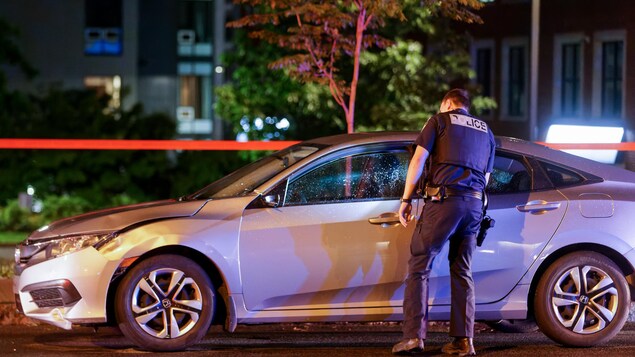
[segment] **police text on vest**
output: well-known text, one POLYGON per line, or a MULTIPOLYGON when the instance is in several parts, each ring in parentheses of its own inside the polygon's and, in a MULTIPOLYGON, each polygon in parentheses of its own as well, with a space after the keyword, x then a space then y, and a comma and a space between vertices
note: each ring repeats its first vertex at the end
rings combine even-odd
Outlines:
POLYGON ((450 115, 451 123, 455 125, 459 125, 477 130, 484 132, 488 131, 486 122, 474 118, 463 115, 452 114, 450 115))

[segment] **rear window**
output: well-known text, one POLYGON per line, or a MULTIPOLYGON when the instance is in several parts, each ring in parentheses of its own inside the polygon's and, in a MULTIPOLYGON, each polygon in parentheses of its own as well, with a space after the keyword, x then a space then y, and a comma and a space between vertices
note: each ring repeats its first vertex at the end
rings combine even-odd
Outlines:
POLYGON ((542 162, 540 163, 552 184, 556 188, 576 185, 582 183, 584 180, 584 178, 578 174, 572 171, 549 163, 542 162))

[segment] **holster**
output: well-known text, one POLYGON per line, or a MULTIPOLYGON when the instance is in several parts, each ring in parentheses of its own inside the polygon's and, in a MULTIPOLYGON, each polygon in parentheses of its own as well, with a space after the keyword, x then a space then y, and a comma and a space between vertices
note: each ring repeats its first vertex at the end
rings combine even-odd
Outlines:
POLYGON ((434 202, 438 202, 442 201, 446 198, 447 198, 445 187, 443 186, 434 187, 430 186, 425 186, 424 191, 424 196, 423 194, 424 199, 428 198, 432 201, 434 202))

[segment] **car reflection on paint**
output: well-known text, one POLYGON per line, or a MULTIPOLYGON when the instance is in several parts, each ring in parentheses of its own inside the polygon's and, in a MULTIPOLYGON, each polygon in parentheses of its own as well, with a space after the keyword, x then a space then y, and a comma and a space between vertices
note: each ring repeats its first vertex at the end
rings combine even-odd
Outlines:
MULTIPOLYGON (((402 318, 402 301, 410 239, 415 225, 399 226, 396 214, 416 133, 366 133, 319 138, 297 144, 251 164, 186 197, 98 211, 57 221, 35 232, 17 248, 14 287, 17 304, 26 316, 69 329, 74 324, 84 325, 115 324, 140 348, 159 351, 180 350, 198 342, 213 324, 222 324, 231 332, 240 324, 319 321, 390 321, 402 318)), ((490 200, 488 214, 498 222, 473 256, 473 275, 476 286, 477 319, 508 327, 521 327, 535 319, 543 332, 558 343, 574 346, 591 346, 608 341, 624 326, 631 301, 629 286, 635 262, 635 241, 631 221, 635 208, 635 174, 517 139, 497 137, 497 158, 488 188, 490 200)), ((430 319, 449 320, 450 288, 446 246, 433 264, 430 285, 430 319)), ((416 198, 412 205, 419 215, 424 202, 416 198)))

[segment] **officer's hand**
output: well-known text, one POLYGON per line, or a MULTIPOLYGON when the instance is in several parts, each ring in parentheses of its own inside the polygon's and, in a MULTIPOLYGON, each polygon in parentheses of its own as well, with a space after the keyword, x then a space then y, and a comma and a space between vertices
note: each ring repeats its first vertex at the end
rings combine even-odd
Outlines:
POLYGON ((408 222, 412 219, 411 211, 412 207, 410 203, 406 202, 402 202, 399 209, 399 219, 401 224, 405 227, 407 227, 408 222))

